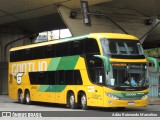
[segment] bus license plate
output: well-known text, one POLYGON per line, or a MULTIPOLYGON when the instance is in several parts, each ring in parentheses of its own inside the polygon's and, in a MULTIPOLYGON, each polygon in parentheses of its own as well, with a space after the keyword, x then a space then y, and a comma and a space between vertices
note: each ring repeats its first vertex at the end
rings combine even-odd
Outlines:
POLYGON ((128 105, 134 105, 136 103, 132 102, 128 102, 128 105))

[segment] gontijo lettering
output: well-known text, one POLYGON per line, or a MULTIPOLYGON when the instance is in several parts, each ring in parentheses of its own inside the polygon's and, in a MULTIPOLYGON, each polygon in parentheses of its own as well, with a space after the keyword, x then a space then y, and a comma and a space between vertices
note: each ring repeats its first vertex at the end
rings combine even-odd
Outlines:
POLYGON ((25 62, 16 64, 12 64, 12 74, 15 75, 20 72, 24 72, 25 75, 27 72, 42 71, 46 71, 47 69, 47 62, 45 61, 41 61, 39 62, 25 62))

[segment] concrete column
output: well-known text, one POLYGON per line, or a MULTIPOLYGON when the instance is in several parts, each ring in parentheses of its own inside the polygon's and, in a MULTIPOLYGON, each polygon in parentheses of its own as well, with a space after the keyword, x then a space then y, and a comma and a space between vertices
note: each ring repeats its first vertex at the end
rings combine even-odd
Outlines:
MULTIPOLYGON (((24 38, 22 37, 24 37, 30 34, 31 33, 24 32, 24 31, 20 29, 16 29, 15 27, 15 29, 11 28, 11 30, 1 32, 0 35, 0 59, 1 62, 5 62, 8 61, 9 54, 9 50, 13 47, 14 47, 25 45, 33 43, 31 42, 33 41, 28 38, 24 38), (11 42, 14 41, 17 40, 19 40, 15 42, 11 42), (18 39, 21 38, 22 38, 24 39, 18 39)), ((1 27, 0 29, 1 31, 1 27)))
POLYGON ((0 62, 0 94, 8 94, 8 62, 0 62))
POLYGON ((9 52, 10 48, 18 46, 22 46, 27 44, 31 44, 32 41, 28 38, 25 38, 12 43, 11 42, 23 37, 29 34, 30 33, 25 32, 21 29, 14 28, 10 28, 6 27, 8 28, 0 28, 0 57, 0 94, 8 94, 8 64, 9 52))
MULTIPOLYGON (((91 16, 91 21, 92 25, 90 26, 85 26, 82 22, 82 15, 79 8, 77 11, 76 9, 77 15, 75 19, 72 19, 68 16, 70 16, 70 9, 63 6, 60 6, 58 9, 61 16, 63 20, 70 30, 73 36, 77 36, 77 35, 99 32, 105 32, 124 33, 118 27, 106 18, 104 17, 95 16, 91 16)), ((104 14, 108 15, 115 21, 124 29, 130 34, 135 36, 139 38, 147 32, 152 26, 150 25, 145 25, 145 21, 144 23, 145 18, 141 15, 132 10, 122 9, 115 9, 111 7, 107 7, 91 6, 90 8, 90 12, 95 12, 97 11, 104 14), (120 13, 117 13, 118 12, 120 13), (118 14, 115 14, 116 13, 118 14)))

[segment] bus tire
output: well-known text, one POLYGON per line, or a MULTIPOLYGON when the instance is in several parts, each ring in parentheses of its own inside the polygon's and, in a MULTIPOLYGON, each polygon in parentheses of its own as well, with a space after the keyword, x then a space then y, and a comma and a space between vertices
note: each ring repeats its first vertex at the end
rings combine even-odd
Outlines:
POLYGON ((24 104, 24 99, 23 94, 21 90, 19 90, 18 93, 18 101, 20 104, 24 104))
POLYGON ((26 91, 25 96, 25 101, 27 105, 30 105, 31 104, 30 93, 29 91, 26 91))
POLYGON ((69 101, 69 107, 72 109, 76 109, 77 107, 77 105, 75 101, 75 96, 73 92, 72 91, 69 95, 68 99, 69 101))
POLYGON ((82 93, 81 98, 81 107, 83 110, 87 110, 88 106, 87 105, 87 98, 85 93, 82 93))

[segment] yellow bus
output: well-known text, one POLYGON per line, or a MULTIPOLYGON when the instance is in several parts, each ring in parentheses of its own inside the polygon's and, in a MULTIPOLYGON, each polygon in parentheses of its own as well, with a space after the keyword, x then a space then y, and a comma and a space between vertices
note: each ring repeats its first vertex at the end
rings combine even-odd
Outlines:
MULTIPOLYGON (((68 107, 73 109, 79 107, 86 110, 88 106, 103 107, 124 108, 130 106, 147 106, 148 95, 149 89, 148 90, 147 67, 147 58, 145 58, 142 47, 137 38, 133 36, 125 34, 111 33, 92 33, 90 34, 58 40, 51 41, 24 46, 13 48, 10 50, 9 73, 9 96, 14 99, 17 99, 19 103, 24 103, 29 104, 33 101, 46 102, 64 104, 68 107)), ((159 70, 158 69, 158 65, 156 64, 156 60, 152 58, 148 58, 148 60, 152 60, 155 64, 155 71, 159 70)))

